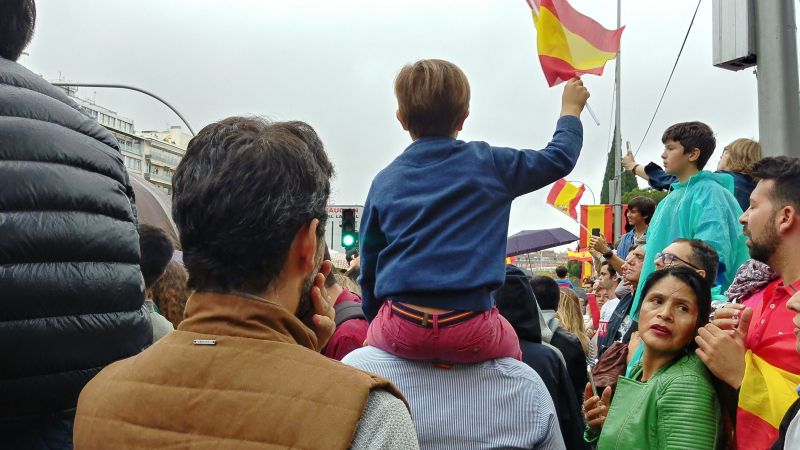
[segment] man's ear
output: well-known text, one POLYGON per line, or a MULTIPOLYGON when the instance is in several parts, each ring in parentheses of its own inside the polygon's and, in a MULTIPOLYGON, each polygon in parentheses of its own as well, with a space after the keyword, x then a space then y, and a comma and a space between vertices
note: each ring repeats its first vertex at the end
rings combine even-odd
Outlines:
POLYGON ((778 211, 778 216, 776 219, 776 223, 778 223, 778 229, 779 233, 787 233, 794 227, 798 225, 798 210, 792 205, 786 205, 778 211))
POLYGON ((396 117, 402 127, 404 131, 409 131, 407 124, 401 113, 399 109, 396 112, 396 117))
POLYGON ((320 223, 318 219, 314 219, 299 229, 296 234, 290 250, 294 257, 297 263, 296 267, 306 274, 311 272, 314 268, 318 246, 317 231, 320 223))
MULTIPOLYGON (((696 271, 699 276, 704 279, 706 278, 707 273, 705 270, 701 269, 697 269, 696 271)), ((712 281, 713 283, 713 280, 712 281)))

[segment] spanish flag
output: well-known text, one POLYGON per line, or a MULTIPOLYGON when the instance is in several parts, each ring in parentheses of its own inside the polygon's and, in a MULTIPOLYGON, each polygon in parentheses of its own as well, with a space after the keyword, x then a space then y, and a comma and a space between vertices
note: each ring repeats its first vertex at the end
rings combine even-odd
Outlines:
POLYGON ((794 314, 785 308, 789 298, 776 301, 777 289, 787 289, 796 293, 797 283, 780 287, 783 283, 777 280, 763 290, 763 300, 753 305, 753 313, 748 334, 746 338, 745 371, 740 389, 736 423, 737 440, 741 448, 756 449, 769 449, 778 436, 780 424, 786 412, 797 398, 796 388, 800 383, 800 359, 796 351, 796 340, 792 332, 794 328, 793 320, 794 314))
POLYGON ((593 258, 591 254, 587 249, 584 248, 579 250, 567 250, 567 260, 572 261, 591 262, 593 258))
POLYGON ((604 237, 607 242, 613 242, 614 238, 613 233, 613 205, 601 204, 599 205, 581 205, 581 211, 580 222, 582 226, 580 232, 580 239, 579 244, 580 248, 587 248, 589 244, 590 233, 595 229, 599 229, 600 235, 604 237))
POLYGON ((577 205, 581 197, 585 190, 585 185, 577 186, 569 182, 564 179, 560 179, 554 183, 548 195, 546 203, 571 216, 574 220, 578 221, 577 205))
POLYGON ((534 24, 537 29, 537 46, 540 62, 547 81, 550 87, 582 74, 602 75, 605 63, 615 58, 619 50, 621 37, 624 27, 614 30, 608 30, 592 19, 578 12, 565 0, 528 0, 528 4, 532 8, 534 24))
POLYGON ((581 279, 586 278, 592 276, 592 266, 593 258, 591 254, 586 248, 578 250, 567 250, 567 261, 577 261, 581 262, 582 273, 581 274, 581 279))

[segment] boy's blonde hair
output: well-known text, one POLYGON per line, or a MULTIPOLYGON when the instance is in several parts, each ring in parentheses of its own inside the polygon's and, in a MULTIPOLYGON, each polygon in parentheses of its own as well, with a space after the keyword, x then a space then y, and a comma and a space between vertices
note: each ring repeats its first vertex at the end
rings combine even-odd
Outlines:
POLYGON ((727 159, 725 163, 725 170, 746 174, 750 174, 753 166, 757 161, 761 159, 761 151, 760 144, 756 141, 744 138, 740 138, 735 140, 725 147, 727 154, 727 159))
POLYGON ((464 73, 453 63, 437 59, 421 60, 403 67, 395 79, 395 93, 398 103, 399 115, 414 138, 433 136, 448 136, 453 134, 466 117, 469 109, 470 93, 469 83, 464 73))
POLYGON ((588 354, 590 349, 588 337, 585 332, 584 322, 580 306, 580 300, 575 292, 570 289, 560 289, 560 299, 556 315, 562 328, 573 334, 578 338, 585 353, 588 354))

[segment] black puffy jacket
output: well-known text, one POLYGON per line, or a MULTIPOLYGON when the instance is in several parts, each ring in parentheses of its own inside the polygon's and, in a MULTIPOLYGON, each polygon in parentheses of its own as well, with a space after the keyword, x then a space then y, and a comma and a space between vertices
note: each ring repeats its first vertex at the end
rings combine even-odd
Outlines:
POLYGON ((49 415, 75 409, 81 388, 108 363, 139 353, 151 340, 152 332, 149 319, 143 307, 143 280, 139 267, 139 246, 132 190, 114 135, 86 115, 65 93, 15 62, 0 58, 0 421, 49 415))

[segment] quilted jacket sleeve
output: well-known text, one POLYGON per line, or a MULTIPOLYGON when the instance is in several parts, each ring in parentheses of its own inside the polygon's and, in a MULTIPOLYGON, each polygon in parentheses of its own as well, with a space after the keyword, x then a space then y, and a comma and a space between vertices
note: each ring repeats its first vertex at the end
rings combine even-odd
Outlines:
POLYGON ((697 448, 712 449, 716 448, 719 432, 720 410, 715 391, 708 379, 697 375, 681 375, 664 382, 657 400, 658 422, 658 435, 659 449, 678 449, 697 448))

